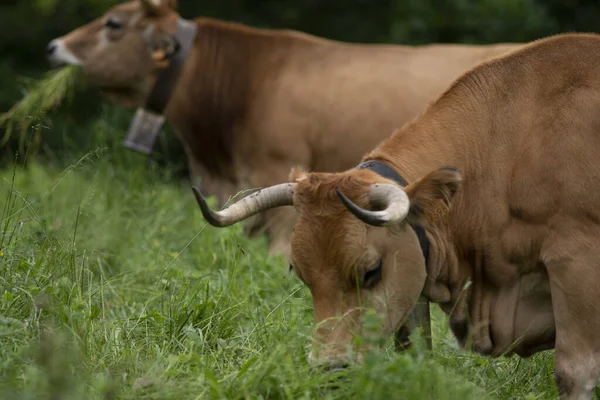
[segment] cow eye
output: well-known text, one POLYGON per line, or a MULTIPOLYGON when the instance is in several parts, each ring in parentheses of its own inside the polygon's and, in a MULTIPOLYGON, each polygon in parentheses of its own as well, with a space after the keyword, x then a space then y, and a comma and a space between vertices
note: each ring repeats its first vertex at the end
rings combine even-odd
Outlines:
POLYGON ((113 17, 109 17, 105 22, 104 26, 110 29, 118 29, 122 27, 122 26, 121 22, 117 19, 113 17))
POLYGON ((365 289, 369 289, 373 288, 376 284, 380 282, 382 278, 382 261, 380 258, 377 263, 370 269, 364 275, 362 287, 365 289))

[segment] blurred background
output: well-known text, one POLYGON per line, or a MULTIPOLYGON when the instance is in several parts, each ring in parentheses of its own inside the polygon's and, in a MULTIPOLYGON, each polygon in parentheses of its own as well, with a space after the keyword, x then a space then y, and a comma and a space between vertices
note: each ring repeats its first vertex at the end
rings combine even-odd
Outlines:
MULTIPOLYGON (((351 42, 417 44, 436 42, 477 43, 508 42, 526 42, 559 32, 578 31, 596 32, 600 16, 600 2, 588 0, 573 0, 569 2, 554 0, 338 0, 221 0, 215 1, 179 0, 181 14, 185 17, 207 16, 240 22, 259 27, 295 29, 328 38, 351 42)), ((0 113, 5 112, 27 92, 28 79, 37 78, 48 71, 49 66, 45 58, 45 47, 49 40, 63 34, 99 16, 110 6, 119 2, 114 0, 3 0, 0 6, 0 103, 0 113)), ((30 144, 27 156, 61 167, 70 163, 84 153, 100 147, 117 149, 120 145, 132 113, 107 103, 95 90, 83 88, 51 115, 31 115, 37 121, 29 129, 26 144, 30 144)), ((181 145, 167 132, 162 136, 154 162, 158 166, 168 165, 176 176, 187 176, 181 145)), ((0 165, 13 164, 20 140, 14 137, 0 147, 0 165)), ((139 164, 145 162, 142 155, 126 155, 139 164)), ((22 147, 19 162, 24 160, 22 147)), ((0 127, 0 138, 5 134, 0 127)))

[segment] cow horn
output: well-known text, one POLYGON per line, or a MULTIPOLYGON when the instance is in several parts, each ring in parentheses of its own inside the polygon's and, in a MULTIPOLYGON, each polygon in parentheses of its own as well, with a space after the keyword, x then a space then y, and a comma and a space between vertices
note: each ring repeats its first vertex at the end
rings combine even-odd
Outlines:
POLYGON ((197 187, 192 188, 199 206, 205 219, 212 225, 218 227, 226 227, 248 218, 253 215, 271 208, 293 205, 293 197, 294 183, 285 183, 261 189, 243 198, 220 211, 212 211, 197 187))
POLYGON ((397 224, 406 218, 410 206, 410 202, 405 192, 397 186, 390 184, 373 184, 369 191, 369 199, 371 203, 383 206, 384 210, 376 211, 366 210, 358 206, 349 199, 338 189, 336 190, 338 195, 342 202, 350 212, 362 221, 370 225, 377 226, 387 226, 397 224))

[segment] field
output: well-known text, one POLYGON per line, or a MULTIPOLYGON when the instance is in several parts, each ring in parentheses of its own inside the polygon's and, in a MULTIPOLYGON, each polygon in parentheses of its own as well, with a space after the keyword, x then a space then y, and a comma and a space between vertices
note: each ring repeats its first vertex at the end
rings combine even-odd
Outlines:
POLYGON ((557 399, 553 376, 553 352, 545 352, 529 359, 480 357, 458 349, 440 310, 433 305, 434 351, 427 352, 416 334, 416 345, 407 353, 397 354, 390 345, 367 356, 365 365, 340 372, 325 372, 311 369, 306 360, 310 344, 312 312, 309 292, 280 259, 267 255, 265 239, 245 239, 239 226, 223 229, 208 227, 198 210, 187 182, 173 178, 167 169, 146 169, 144 160, 120 148, 120 139, 91 153, 80 153, 68 167, 33 161, 25 168, 18 165, 0 172, 0 395, 7 399, 382 399, 557 399))

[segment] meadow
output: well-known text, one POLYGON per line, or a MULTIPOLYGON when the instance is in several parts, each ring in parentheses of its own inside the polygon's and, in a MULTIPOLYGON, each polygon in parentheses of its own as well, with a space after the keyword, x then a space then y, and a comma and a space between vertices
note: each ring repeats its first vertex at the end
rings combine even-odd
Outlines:
POLYGON ((169 168, 147 167, 145 159, 119 146, 125 132, 108 121, 99 119, 89 133, 98 145, 87 152, 80 151, 66 166, 36 159, 24 167, 16 163, 0 171, 0 398, 5 399, 445 399, 557 399, 553 376, 553 351, 545 352, 524 360, 517 357, 490 359, 458 349, 447 325, 447 319, 436 306, 432 306, 433 351, 428 351, 418 332, 413 335, 414 345, 408 352, 395 353, 390 339, 382 348, 367 355, 365 364, 344 371, 328 372, 311 368, 307 361, 313 325, 309 290, 290 272, 282 259, 267 254, 265 238, 247 239, 238 225, 221 230, 207 226, 197 207, 187 180, 176 177, 169 168))

